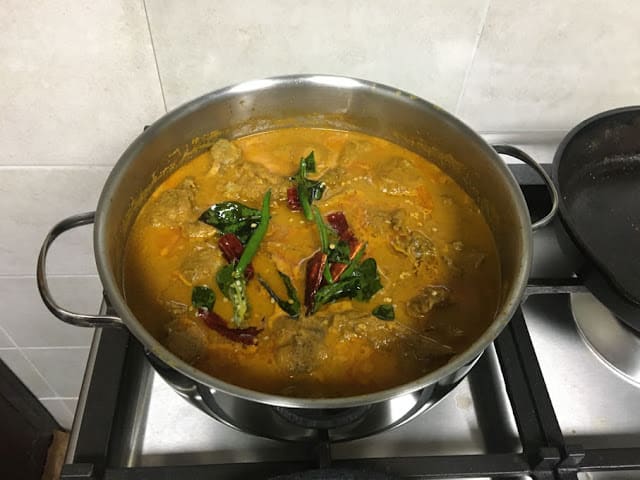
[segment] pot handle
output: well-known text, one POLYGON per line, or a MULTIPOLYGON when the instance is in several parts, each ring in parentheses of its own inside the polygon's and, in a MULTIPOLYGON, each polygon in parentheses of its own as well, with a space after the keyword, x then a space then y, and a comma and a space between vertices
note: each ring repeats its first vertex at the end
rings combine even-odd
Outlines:
POLYGON ((46 272, 46 263, 48 251, 54 240, 61 234, 76 227, 93 223, 95 219, 95 212, 87 212, 66 218, 54 226, 46 237, 40 251, 37 264, 37 283, 40 294, 43 301, 47 307, 56 317, 65 322, 76 326, 89 327, 104 327, 123 326, 122 320, 118 317, 106 315, 92 315, 76 313, 70 311, 58 305, 53 298, 49 288, 46 272))
POLYGON ((511 156, 523 162, 535 170, 542 178, 551 196, 552 205, 548 214, 539 220, 532 224, 532 230, 535 231, 549 224, 556 214, 558 209, 559 202, 559 198, 557 190, 552 180, 540 164, 519 148, 509 145, 492 145, 493 149, 499 154, 511 156))

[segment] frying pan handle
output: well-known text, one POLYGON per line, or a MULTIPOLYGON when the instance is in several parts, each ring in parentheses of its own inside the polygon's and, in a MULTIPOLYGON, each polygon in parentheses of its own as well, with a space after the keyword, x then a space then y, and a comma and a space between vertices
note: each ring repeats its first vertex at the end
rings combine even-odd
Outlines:
POLYGON ((69 217, 56 224, 48 234, 45 239, 39 254, 37 265, 37 283, 39 291, 43 301, 47 307, 56 317, 65 322, 76 326, 89 327, 103 327, 124 326, 122 321, 119 317, 104 315, 92 315, 76 313, 70 311, 58 305, 52 296, 48 283, 46 272, 46 263, 48 251, 54 240, 61 234, 76 227, 93 223, 95 219, 95 212, 88 212, 81 214, 69 217))
POLYGON ((523 162, 535 170, 540 175, 546 186, 551 196, 552 205, 548 214, 539 220, 532 224, 532 230, 535 231, 549 224, 556 214, 558 209, 559 202, 559 198, 557 190, 552 180, 540 164, 519 148, 509 145, 500 145, 491 145, 499 154, 511 156, 523 162))

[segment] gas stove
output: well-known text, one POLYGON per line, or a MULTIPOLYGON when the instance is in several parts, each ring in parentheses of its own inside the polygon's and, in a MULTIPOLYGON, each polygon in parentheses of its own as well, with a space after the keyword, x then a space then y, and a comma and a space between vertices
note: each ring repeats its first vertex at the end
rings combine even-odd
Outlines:
MULTIPOLYGON (((597 351, 601 344, 586 332, 609 314, 583 289, 557 244, 553 228, 548 227, 534 233, 534 262, 528 297, 503 333, 483 354, 469 375, 447 396, 429 410, 397 428, 362 439, 331 443, 320 430, 316 441, 296 443, 274 441, 237 431, 205 415, 178 396, 150 366, 139 343, 124 330, 98 330, 95 334, 61 479, 127 480, 283 478, 443 478, 640 479, 640 387, 638 383, 640 339, 626 331, 631 356, 621 354, 608 343, 608 353, 597 351), (297 472, 316 470, 310 477, 297 472), (574 311, 583 319, 576 323, 574 311)), ((538 184, 524 166, 510 165, 524 192, 534 218, 545 213, 549 202, 544 185, 538 184)))

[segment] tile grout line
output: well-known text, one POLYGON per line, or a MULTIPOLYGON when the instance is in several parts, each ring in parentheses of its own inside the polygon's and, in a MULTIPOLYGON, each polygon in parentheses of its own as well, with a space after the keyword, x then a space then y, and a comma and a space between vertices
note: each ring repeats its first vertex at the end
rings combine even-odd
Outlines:
POLYGON ((113 169, 114 164, 75 164, 7 164, 0 165, 0 169, 15 169, 19 168, 32 169, 53 169, 57 170, 74 169, 88 169, 92 170, 96 168, 113 169))
POLYGON ((486 24, 491 3, 491 0, 487 0, 487 5, 483 14, 481 25, 480 29, 477 36, 473 51, 472 56, 467 67, 464 78, 459 97, 456 103, 455 111, 455 115, 458 116, 462 100, 465 93, 467 85, 476 56, 480 43, 486 24))
POLYGON ((46 397, 39 397, 39 400, 63 400, 61 401, 70 400, 78 400, 78 397, 50 397, 44 396, 46 397))
MULTIPOLYGON (((89 273, 69 274, 57 274, 55 273, 47 274, 47 278, 63 279, 68 278, 100 278, 97 272, 94 274, 89 273)), ((5 279, 32 279, 37 277, 37 274, 0 274, 0 280, 5 279)))
MULTIPOLYGON (((57 390, 53 388, 53 387, 32 361, 28 357, 23 350, 31 350, 54 349, 82 349, 89 350, 91 347, 23 347, 18 347, 19 353, 36 372, 44 382, 45 384, 50 390, 54 394, 55 398, 68 398, 60 395, 57 390)), ((64 405, 65 409, 71 414, 70 410, 64 405)), ((46 398, 44 397, 38 397, 41 398, 46 398)))
POLYGON ((80 346, 76 345, 74 346, 49 346, 29 347, 19 346, 18 349, 25 350, 89 350, 91 346, 80 346))
POLYGON ((17 344, 13 338, 6 330, 4 327, 0 326, 0 330, 9 340, 13 346, 14 347, 3 347, 2 350, 16 349, 19 348, 17 344))
POLYGON ((146 4, 146 0, 142 1, 145 14, 146 21, 149 33, 149 36, 156 68, 157 75, 159 82, 165 113, 167 112, 167 105, 162 81, 154 42, 151 28, 149 16, 146 4))
POLYGON ((46 386, 50 389, 50 391, 54 393, 54 395, 59 396, 58 392, 56 391, 45 377, 27 356, 24 352, 22 348, 18 347, 18 351, 23 358, 34 370, 37 374, 43 381, 46 386))

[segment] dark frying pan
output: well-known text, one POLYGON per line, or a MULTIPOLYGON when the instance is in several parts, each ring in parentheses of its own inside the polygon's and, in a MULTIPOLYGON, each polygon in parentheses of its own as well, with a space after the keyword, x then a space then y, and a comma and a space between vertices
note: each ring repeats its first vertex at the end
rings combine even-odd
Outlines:
POLYGON ((553 175, 559 191, 559 209, 562 228, 558 229, 560 246, 581 265, 577 272, 589 290, 621 320, 640 333, 640 105, 607 111, 587 119, 568 133, 557 150, 553 164, 553 175))

